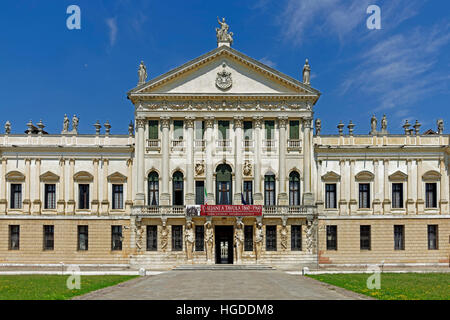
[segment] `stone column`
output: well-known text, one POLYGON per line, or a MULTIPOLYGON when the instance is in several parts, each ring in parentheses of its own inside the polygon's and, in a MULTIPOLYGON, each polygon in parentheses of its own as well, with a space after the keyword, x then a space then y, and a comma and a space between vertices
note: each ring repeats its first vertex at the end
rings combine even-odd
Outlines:
POLYGON ((286 128, 288 117, 284 116, 278 117, 279 121, 279 168, 278 172, 279 176, 279 188, 278 201, 278 205, 288 205, 288 196, 286 192, 286 144, 287 139, 286 138, 286 128))
POLYGON ((162 164, 161 162, 162 185, 160 199, 160 205, 170 205, 169 183, 170 177, 170 162, 169 158, 170 150, 169 127, 170 123, 170 117, 166 116, 163 116, 159 119, 161 120, 162 134, 162 164))
POLYGON ((33 184, 35 186, 32 213, 34 215, 39 215, 41 212, 41 199, 40 201, 41 191, 40 175, 41 169, 41 160, 39 159, 35 159, 35 180, 33 184))
POLYGON ((413 214, 415 213, 414 202, 412 195, 412 189, 413 185, 412 180, 412 162, 411 158, 406 160, 407 166, 407 172, 408 176, 407 181, 407 198, 406 205, 407 213, 409 214, 413 214))
POLYGON ((194 141, 194 129, 195 117, 191 116, 185 117, 185 124, 187 131, 187 136, 186 143, 187 141, 186 156, 186 178, 187 182, 186 199, 186 205, 195 205, 195 194, 194 171, 194 148, 195 150, 194 141))
POLYGON ((374 195, 373 206, 374 214, 378 214, 378 215, 382 213, 381 203, 380 196, 380 189, 379 172, 378 174, 379 167, 379 163, 378 159, 373 161, 374 168, 374 172, 375 176, 374 179, 374 195))
POLYGON ((261 144, 261 133, 263 117, 259 116, 253 117, 255 125, 255 135, 254 140, 255 138, 254 161, 254 205, 263 205, 263 198, 261 186, 261 149, 262 151, 261 144))
POLYGON ((145 118, 136 118, 136 146, 135 151, 137 162, 137 191, 135 197, 135 204, 139 206, 145 205, 144 181, 145 177, 145 118))
POLYGON ((423 214, 424 212, 424 206, 425 204, 423 194, 422 170, 422 159, 418 159, 416 160, 417 172, 417 197, 416 206, 417 214, 423 214))
POLYGON ((440 159, 440 172, 441 176, 440 183, 440 200, 439 205, 440 203, 440 213, 441 215, 448 214, 448 190, 447 188, 449 184, 448 179, 448 177, 445 168, 445 161, 444 159, 440 159))
POLYGON ((94 214, 99 214, 100 205, 99 204, 99 192, 98 173, 98 169, 99 159, 93 159, 94 172, 93 177, 93 194, 91 204, 91 213, 94 214))
POLYGON ((243 124, 243 117, 241 116, 234 117, 235 137, 235 185, 234 204, 242 204, 241 192, 242 194, 242 179, 243 165, 242 150, 243 136, 242 132, 243 124))
POLYGON ((214 192, 213 177, 214 172, 212 155, 213 151, 213 145, 214 141, 213 137, 214 117, 210 116, 206 117, 205 116, 206 136, 206 177, 206 185, 205 187, 207 191, 207 204, 214 204, 215 202, 214 192))
POLYGON ((358 206, 358 204, 355 195, 355 173, 354 169, 355 165, 355 160, 350 160, 350 173, 349 177, 350 193, 349 210, 349 214, 356 214, 358 206))
POLYGON ((6 179, 6 175, 7 159, 2 157, 1 162, 2 170, 1 168, 2 176, 0 188, 0 214, 6 214, 7 208, 7 203, 6 190, 7 186, 6 179))
POLYGON ((101 205, 101 214, 104 215, 108 215, 109 209, 108 191, 109 191, 108 177, 109 171, 109 159, 103 159, 103 176, 102 187, 103 193, 101 205))
POLYGON ((347 193, 346 186, 347 180, 346 182, 345 160, 341 160, 339 161, 340 165, 340 177, 341 175, 340 182, 340 191, 339 210, 339 214, 342 215, 346 215, 348 211, 347 208, 347 193))
POLYGON ((131 212, 131 208, 133 205, 132 197, 133 185, 133 175, 132 171, 133 167, 133 159, 131 158, 127 160, 127 186, 126 184, 127 191, 127 195, 125 203, 125 208, 127 213, 130 214, 131 212))
POLYGON ((70 166, 69 181, 69 199, 67 205, 67 209, 66 214, 69 215, 73 215, 75 211, 74 191, 74 173, 75 159, 70 159, 69 162, 70 166))
POLYGON ((312 118, 306 118, 303 120, 304 132, 304 181, 305 181, 304 185, 303 204, 307 206, 314 206, 314 197, 311 190, 312 181, 311 180, 311 150, 312 146, 311 139, 311 129, 312 123, 311 125, 312 118))
POLYGON ((318 160, 317 163, 317 197, 316 202, 319 215, 323 214, 324 206, 324 198, 323 196, 324 186, 322 182, 321 175, 322 177, 322 160, 318 160))
POLYGON ((25 161, 26 168, 25 171, 26 172, 25 177, 25 197, 23 201, 23 206, 24 212, 29 214, 31 210, 30 190, 31 186, 31 159, 27 158, 25 161))
POLYGON ((59 162, 59 174, 60 178, 59 183, 59 192, 57 206, 57 211, 59 215, 63 215, 65 211, 65 159, 61 158, 59 162))
POLYGON ((389 166, 389 160, 383 160, 384 171, 383 178, 383 187, 384 193, 383 208, 383 212, 386 216, 386 214, 390 214, 391 208, 391 201, 389 195, 389 187, 388 176, 389 170, 388 172, 389 166))

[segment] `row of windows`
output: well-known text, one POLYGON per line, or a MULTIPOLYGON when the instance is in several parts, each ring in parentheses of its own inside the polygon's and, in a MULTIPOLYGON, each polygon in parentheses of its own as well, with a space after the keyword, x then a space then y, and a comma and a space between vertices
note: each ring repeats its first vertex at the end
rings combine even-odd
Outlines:
MULTIPOLYGON (((335 225, 328 225, 326 229, 326 246, 327 250, 337 250, 338 237, 337 226, 335 225)), ((371 250, 371 225, 360 225, 360 250, 371 250)), ((394 225, 394 250, 405 250, 405 225, 394 225)), ((428 225, 427 229, 428 237, 428 250, 438 250, 438 225, 428 225)))
MULTIPOLYGON (((44 209, 56 209, 56 184, 45 184, 44 189, 44 209)), ((22 184, 11 184, 10 205, 10 209, 22 209, 22 184)), ((90 209, 89 184, 78 184, 78 209, 90 209)), ((123 209, 124 198, 123 195, 123 184, 112 184, 112 209, 123 209)))
MULTIPOLYGON (((89 240, 89 230, 87 225, 78 225, 77 228, 77 250, 82 251, 88 250, 89 240)), ((9 225, 9 250, 20 250, 20 225, 9 225)), ((54 250, 54 225, 43 225, 43 250, 54 250)), ((122 250, 122 226, 111 226, 111 250, 122 250)))
MULTIPOLYGON (((219 139, 226 140, 230 139, 230 121, 226 120, 218 120, 218 131, 219 139)), ((173 120, 173 139, 178 140, 182 140, 184 136, 184 131, 183 127, 184 123, 183 120, 173 120)), ((289 139, 294 140, 300 139, 300 122, 297 120, 289 121, 289 139)), ((149 139, 159 139, 159 120, 150 120, 148 123, 148 129, 149 139)), ((268 120, 264 122, 265 139, 270 140, 274 140, 275 130, 275 120, 268 120)), ((244 121, 243 124, 244 140, 253 140, 253 121, 244 121)), ((202 140, 205 136, 205 125, 204 121, 195 121, 195 139, 202 140)))
MULTIPOLYGON (((437 183, 425 183, 425 204, 426 208, 437 208, 437 183)), ((325 184, 325 207, 329 209, 333 209, 337 208, 337 190, 336 183, 329 184, 325 184)), ((392 208, 404 208, 404 200, 403 183, 392 183, 392 208)), ((370 189, 370 183, 359 183, 359 208, 371 208, 370 189)))
MULTIPOLYGON (((216 171, 216 204, 232 204, 232 182, 231 167, 225 165, 219 165, 216 171)), ((178 171, 173 174, 172 185, 173 194, 172 201, 172 205, 184 205, 184 180, 182 172, 178 171)), ((300 206, 300 175, 294 171, 289 174, 289 204, 292 206, 300 206)), ((271 174, 264 175, 264 204, 268 206, 271 205, 276 205, 276 191, 275 186, 276 184, 275 175, 271 174)), ((153 205, 155 206, 159 204, 159 176, 157 172, 153 171, 148 175, 148 205, 153 205)), ((253 181, 243 181, 242 204, 253 204, 253 181)), ((200 205, 205 203, 205 186, 204 181, 195 181, 195 194, 196 204, 200 205)))

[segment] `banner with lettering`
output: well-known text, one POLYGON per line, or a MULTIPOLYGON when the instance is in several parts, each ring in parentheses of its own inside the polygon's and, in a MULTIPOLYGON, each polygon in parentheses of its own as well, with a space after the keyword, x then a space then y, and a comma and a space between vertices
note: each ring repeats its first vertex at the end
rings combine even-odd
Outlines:
POLYGON ((201 205, 201 209, 200 214, 202 216, 262 216, 262 205, 201 205))

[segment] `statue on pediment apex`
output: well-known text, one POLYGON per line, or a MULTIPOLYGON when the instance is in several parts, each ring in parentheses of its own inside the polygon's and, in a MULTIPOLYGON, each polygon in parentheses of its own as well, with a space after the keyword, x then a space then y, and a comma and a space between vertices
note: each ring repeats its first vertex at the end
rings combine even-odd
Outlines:
POLYGON ((229 25, 225 22, 225 18, 222 18, 222 22, 217 16, 218 23, 219 23, 221 27, 220 28, 216 28, 216 33, 218 45, 220 43, 227 43, 232 44, 233 40, 233 34, 232 32, 228 32, 229 28, 229 25))
POLYGON ((305 64, 303 68, 303 83, 307 85, 310 85, 310 74, 311 70, 308 59, 306 59, 305 64))
POLYGON ((138 85, 144 84, 147 78, 147 73, 146 66, 145 66, 143 61, 142 60, 139 66, 138 72, 139 80, 138 85))

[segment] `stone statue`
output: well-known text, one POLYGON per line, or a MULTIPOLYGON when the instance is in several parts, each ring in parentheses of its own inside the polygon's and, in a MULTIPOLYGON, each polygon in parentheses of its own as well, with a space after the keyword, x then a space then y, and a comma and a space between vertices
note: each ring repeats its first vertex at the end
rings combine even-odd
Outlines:
POLYGON ((311 222, 306 224, 306 242, 307 252, 310 254, 314 253, 314 248, 315 234, 316 224, 315 222, 311 222))
POLYGON ((381 121, 381 133, 385 134, 389 133, 387 131, 387 120, 386 115, 383 115, 383 117, 381 121))
POLYGON ((160 239, 161 237, 161 247, 162 251, 166 251, 168 244, 169 231, 166 224, 166 221, 164 221, 162 223, 160 239))
POLYGON ((318 117, 318 119, 316 119, 315 124, 316 132, 316 136, 320 136, 321 128, 321 121, 318 117))
POLYGON ((204 239, 206 251, 207 262, 209 263, 213 263, 213 245, 214 241, 213 236, 214 238, 212 225, 210 221, 208 221, 204 224, 205 236, 204 234, 204 239))
POLYGON ((5 134, 10 134, 11 130, 11 124, 8 120, 5 124, 5 134))
POLYGON ((130 121, 130 123, 128 127, 128 130, 129 136, 133 136, 134 134, 134 125, 132 121, 130 121))
POLYGON ((142 250, 143 242, 144 230, 145 229, 140 226, 135 226, 134 230, 136 237, 136 246, 140 252, 142 250))
POLYGON ((142 60, 139 66, 138 72, 139 80, 138 85, 144 84, 147 78, 147 71, 143 61, 142 60))
POLYGON ((251 176, 252 172, 252 163, 251 165, 250 161, 246 160, 244 163, 243 170, 244 175, 247 176, 251 176))
POLYGON ((370 134, 372 135, 376 135, 377 131, 377 120, 374 114, 371 119, 371 129, 370 134))
POLYGON ((440 135, 442 135, 444 130, 444 123, 443 119, 439 119, 438 121, 437 119, 437 133, 440 135))
POLYGON ((264 236, 263 235, 262 223, 260 222, 259 222, 256 227, 255 234, 255 252, 256 260, 257 262, 260 258, 262 253, 263 241, 264 236))
POLYGON ((79 120, 77 116, 75 114, 72 119, 72 132, 76 134, 78 133, 78 126, 79 120))
POLYGON ((232 44, 233 42, 233 34, 232 32, 228 32, 229 28, 228 24, 225 22, 225 18, 222 18, 222 22, 217 16, 218 23, 220 24, 221 28, 216 28, 216 32, 217 40, 218 43, 229 42, 227 43, 232 44))
POLYGON ((281 238, 281 244, 282 250, 287 250, 288 244, 288 232, 287 227, 284 223, 283 225, 280 232, 281 238))
POLYGON ((303 83, 307 85, 310 85, 310 72, 311 70, 308 59, 306 59, 305 64, 303 70, 303 83))
POLYGON ((241 263, 243 251, 244 241, 244 225, 242 221, 238 220, 236 224, 235 234, 235 238, 236 258, 236 263, 239 264, 241 263))
POLYGON ((67 133, 69 130, 69 119, 65 113, 63 124, 63 129, 62 133, 67 133))
POLYGON ((186 253, 186 257, 188 261, 192 261, 193 259, 193 250, 195 238, 194 235, 194 229, 192 221, 188 221, 186 225, 185 232, 185 241, 186 253))
POLYGON ((197 176, 200 176, 204 174, 205 166, 204 161, 202 161, 195 164, 195 172, 197 176))

